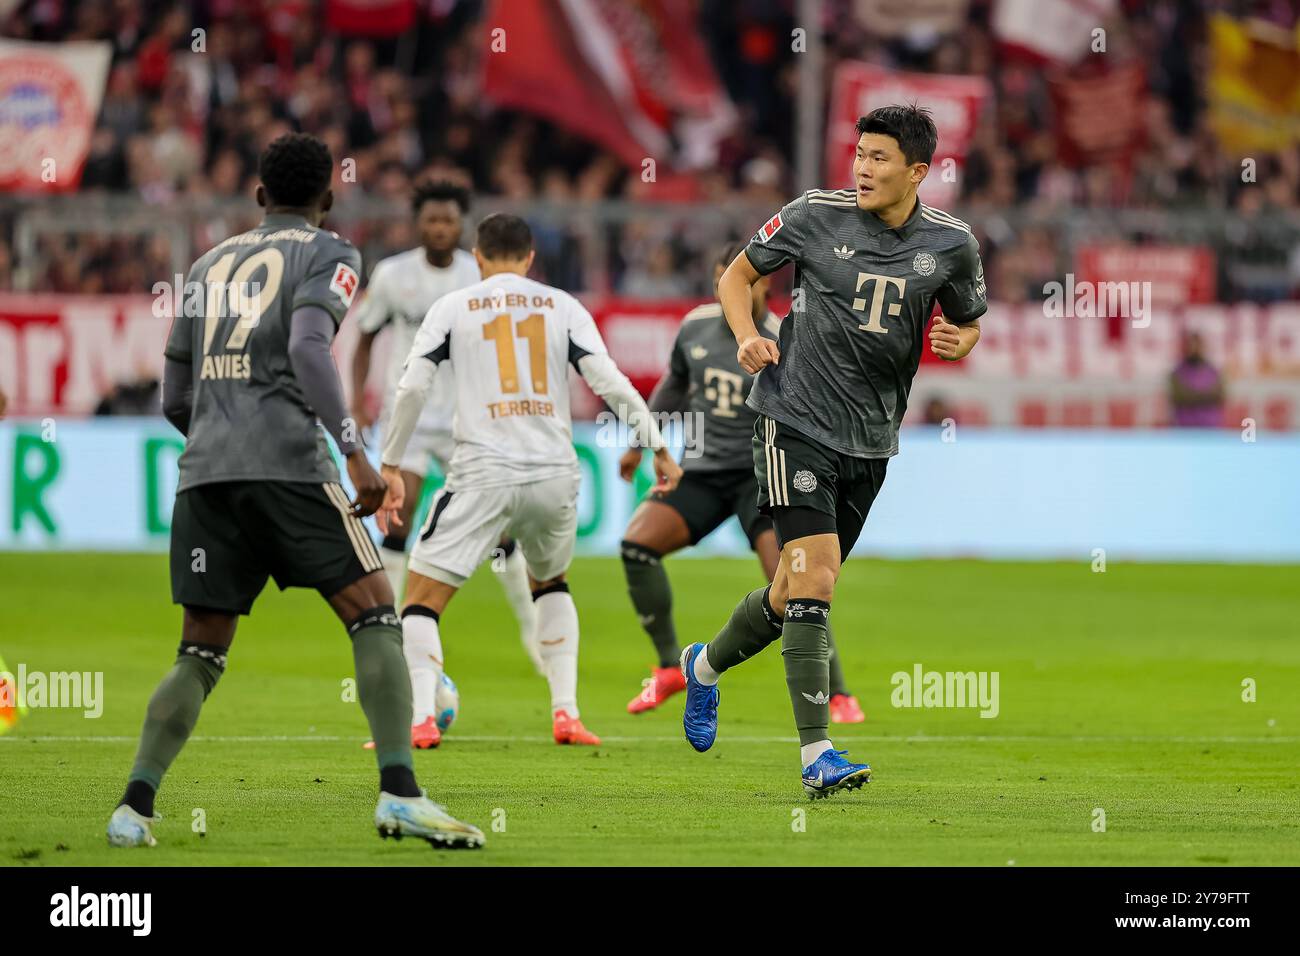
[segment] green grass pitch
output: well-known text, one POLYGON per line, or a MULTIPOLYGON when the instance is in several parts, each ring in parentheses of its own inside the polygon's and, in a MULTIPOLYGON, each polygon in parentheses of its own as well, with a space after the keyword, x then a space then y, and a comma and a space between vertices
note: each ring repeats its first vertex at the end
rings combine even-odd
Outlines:
MULTIPOLYGON (((623 710, 651 663, 649 643, 634 622, 616 559, 579 559, 570 576, 583 627, 580 696, 585 722, 606 740, 598 749, 558 747, 550 741, 547 690, 526 661, 492 572, 480 570, 443 617, 448 670, 462 690, 462 715, 439 751, 416 754, 417 774, 434 797, 487 832, 487 847, 478 853, 441 853, 418 841, 379 841, 371 825, 376 780, 361 708, 342 698, 352 665, 347 637, 315 593, 267 589, 235 640, 228 670, 160 794, 157 849, 111 850, 103 826, 122 790, 147 698, 170 662, 179 637, 179 611, 170 605, 162 556, 0 554, 4 601, 0 651, 12 669, 103 672, 105 707, 97 720, 69 710, 32 710, 0 744, 0 865, 327 865, 760 864, 1185 865, 1300 864, 1300 591, 1295 567, 1191 566, 1056 564, 853 560, 843 570, 832 617, 851 685, 869 721, 834 733, 836 743, 873 765, 876 781, 859 791, 812 803, 804 799, 778 645, 724 678, 719 741, 700 756, 681 739, 681 697, 654 713, 634 718, 623 710), (927 670, 998 671, 1001 713, 987 720, 971 709, 907 709, 891 707, 891 675, 920 663, 927 670), (1242 701, 1246 678, 1255 680, 1257 701, 1242 701), (193 832, 201 810, 207 836, 193 832)), ((707 639, 759 573, 755 561, 670 560, 681 639, 707 639)))

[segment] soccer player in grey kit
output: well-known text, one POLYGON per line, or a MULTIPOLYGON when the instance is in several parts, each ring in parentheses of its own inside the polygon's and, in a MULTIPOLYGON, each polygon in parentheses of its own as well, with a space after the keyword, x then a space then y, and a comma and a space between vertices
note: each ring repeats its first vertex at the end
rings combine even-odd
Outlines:
MULTIPOLYGON (((702 425, 696 441, 700 455, 681 459, 685 474, 675 490, 650 494, 634 512, 620 547, 630 596, 643 628, 650 637, 660 663, 626 709, 634 714, 650 711, 687 686, 679 664, 681 652, 672 617, 672 589, 662 560, 670 554, 700 542, 734 514, 759 560, 766 580, 771 581, 780 559, 770 515, 759 514, 758 488, 753 468, 752 439, 757 414, 745 404, 755 378, 738 365, 733 338, 717 300, 697 307, 684 317, 671 353, 669 368, 649 399, 650 411, 694 414, 702 425)), ((847 688, 832 632, 827 631, 830 650, 830 717, 835 723, 859 723, 866 719, 857 700, 847 688)), ((768 280, 764 277, 752 286, 753 315, 762 333, 776 340, 780 321, 767 307, 768 280)), ((743 244, 729 243, 716 255, 713 289, 741 249, 743 244)), ((619 460, 622 478, 631 481, 642 458, 642 450, 634 447, 619 460)))
POLYGON ((688 645, 681 658, 688 691, 683 721, 688 742, 702 752, 717 739, 718 677, 780 637, 788 687, 799 737, 803 788, 813 799, 869 782, 870 766, 852 762, 828 740, 828 621, 835 582, 882 485, 888 459, 898 452, 898 433, 936 300, 942 310, 927 332, 930 350, 948 362, 964 358, 976 344, 987 302, 977 242, 966 224, 916 197, 937 145, 937 132, 928 111, 912 106, 889 106, 859 118, 853 189, 810 190, 766 222, 721 278, 718 294, 744 370, 759 374, 746 403, 757 413, 753 451, 761 511, 772 516, 782 557, 772 584, 747 594, 711 643, 688 645), (751 286, 789 261, 796 265, 794 301, 776 342, 758 332, 751 314, 751 286))
POLYGON ((190 268, 184 311, 175 317, 165 348, 163 412, 186 438, 171 526, 171 597, 184 608, 178 656, 148 702, 135 762, 106 832, 111 846, 154 846, 154 801, 165 774, 190 737, 204 704, 225 670, 237 627, 271 577, 280 586, 316 589, 344 624, 352 644, 358 696, 376 743, 380 793, 374 819, 380 836, 418 836, 438 846, 482 846, 482 831, 452 817, 417 785, 410 751, 411 687, 392 590, 362 518, 376 512, 388 499, 388 485, 370 465, 348 412, 330 346, 358 288, 361 256, 349 242, 320 226, 332 205, 333 158, 324 142, 306 134, 285 134, 269 144, 259 158, 257 199, 266 214, 259 226, 220 242, 190 268), (357 496, 349 501, 320 427, 328 429, 344 459, 357 496))

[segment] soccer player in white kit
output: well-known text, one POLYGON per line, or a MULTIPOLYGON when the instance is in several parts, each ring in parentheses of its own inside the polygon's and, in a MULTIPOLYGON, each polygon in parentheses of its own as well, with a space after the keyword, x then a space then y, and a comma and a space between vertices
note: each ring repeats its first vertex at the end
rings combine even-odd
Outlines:
MULTIPOLYGON (((417 185, 411 206, 422 245, 382 260, 375 266, 356 316, 360 334, 352 362, 352 414, 361 429, 372 424, 364 400, 365 384, 371 368, 373 343, 384 328, 392 330, 379 427, 381 435, 387 430, 398 379, 418 329, 430 306, 444 294, 477 283, 481 277, 474 256, 459 248, 464 220, 471 198, 463 187, 442 180, 417 185)), ((445 476, 454 446, 451 427, 454 408, 454 389, 450 376, 441 376, 400 465, 406 496, 400 523, 381 542, 380 555, 396 595, 400 594, 405 572, 407 535, 432 458, 445 476)), ((513 540, 500 542, 503 563, 494 565, 519 625, 521 642, 540 673, 542 667, 535 640, 536 621, 522 557, 515 552, 513 540)), ((437 744, 432 734, 413 731, 413 745, 426 748, 437 744)))
POLYGON ((554 739, 561 744, 599 744, 599 739, 582 725, 577 704, 578 616, 565 578, 575 544, 580 473, 573 446, 567 381, 570 363, 633 432, 640 446, 653 448, 658 489, 672 490, 682 470, 669 453, 643 399, 609 357, 591 314, 570 294, 526 278, 534 256, 530 227, 517 216, 493 213, 479 224, 474 252, 484 279, 471 287, 446 294, 431 307, 417 334, 400 380, 383 449, 381 472, 390 485, 391 505, 379 514, 384 531, 400 510, 405 489, 400 467, 434 382, 451 372, 455 385, 454 449, 446 484, 439 492, 411 552, 402 614, 403 640, 411 673, 416 721, 432 715, 443 656, 438 621, 449 601, 504 534, 514 537, 524 558, 537 613, 539 649, 550 686, 554 739))

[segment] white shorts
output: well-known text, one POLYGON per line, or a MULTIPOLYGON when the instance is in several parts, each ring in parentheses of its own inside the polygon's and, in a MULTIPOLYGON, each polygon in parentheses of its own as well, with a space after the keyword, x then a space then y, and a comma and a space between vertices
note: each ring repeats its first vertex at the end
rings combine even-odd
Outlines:
POLYGON ((537 581, 550 580, 566 572, 571 562, 576 538, 578 490, 581 482, 579 475, 564 475, 534 483, 438 491, 410 554, 409 567, 414 572, 459 588, 485 559, 491 555, 504 535, 515 539, 523 555, 530 575, 537 581))

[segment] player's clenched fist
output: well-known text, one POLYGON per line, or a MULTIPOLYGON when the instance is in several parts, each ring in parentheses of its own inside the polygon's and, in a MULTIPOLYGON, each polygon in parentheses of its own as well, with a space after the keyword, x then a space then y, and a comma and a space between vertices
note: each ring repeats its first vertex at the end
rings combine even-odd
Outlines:
POLYGON ((651 490, 655 492, 670 492, 676 488, 683 474, 682 468, 666 448, 660 448, 654 453, 653 464, 657 482, 651 490))
POLYGON ((769 364, 778 364, 780 356, 779 348, 775 342, 770 339, 760 335, 754 335, 740 344, 737 355, 738 361, 741 366, 746 372, 753 374, 758 372, 769 364))
POLYGON ((619 463, 619 475, 625 481, 631 482, 642 461, 643 449, 637 447, 626 450, 620 458, 619 463))
POLYGON ((947 361, 955 361, 964 356, 963 345, 958 327, 950 323, 941 314, 936 316, 930 330, 929 335, 931 350, 934 354, 947 361))

